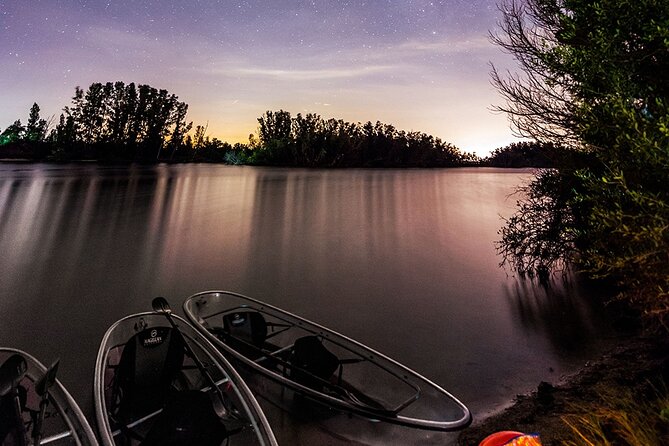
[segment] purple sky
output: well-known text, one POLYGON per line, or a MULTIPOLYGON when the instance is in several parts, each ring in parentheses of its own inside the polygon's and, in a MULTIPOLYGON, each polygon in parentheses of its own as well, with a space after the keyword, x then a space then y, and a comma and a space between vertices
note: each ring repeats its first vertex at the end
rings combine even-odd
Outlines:
POLYGON ((122 81, 147 84, 170 91, 189 104, 189 117, 195 125, 208 123, 208 134, 230 142, 246 142, 249 134, 257 130, 256 118, 266 110, 283 109, 294 113, 312 112, 349 121, 381 121, 395 125, 398 129, 425 131, 466 150, 482 154, 513 141, 506 116, 492 113, 489 107, 502 101, 489 82, 489 61, 503 68, 512 67, 512 60, 487 40, 487 31, 495 29, 499 16, 495 0, 395 1, 274 0, 270 1, 163 0, 0 0, 0 130, 19 118, 25 123, 31 103, 38 102, 44 116, 58 115, 64 105, 68 105, 77 85, 87 88, 92 82, 122 81))

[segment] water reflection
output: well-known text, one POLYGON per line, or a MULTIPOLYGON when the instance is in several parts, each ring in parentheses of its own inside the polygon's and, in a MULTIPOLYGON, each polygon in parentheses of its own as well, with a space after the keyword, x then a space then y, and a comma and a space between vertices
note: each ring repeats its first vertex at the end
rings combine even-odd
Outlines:
POLYGON ((601 308, 594 308, 595 300, 592 295, 584 295, 582 288, 578 286, 578 278, 570 274, 566 276, 554 278, 549 287, 535 285, 533 281, 520 279, 511 284, 505 285, 505 291, 515 318, 525 330, 536 335, 545 336, 556 353, 564 357, 577 356, 589 348, 586 341, 604 330, 602 314, 596 314, 601 308))
MULTIPOLYGON (((177 308, 182 298, 201 290, 224 288, 258 297, 338 330, 409 365, 462 398, 477 413, 551 378, 550 369, 557 375, 586 359, 602 336, 602 327, 590 322, 594 312, 585 303, 580 286, 557 288, 548 294, 519 282, 500 269, 493 245, 502 216, 511 214, 516 199, 509 196, 528 173, 490 169, 422 170, 323 170, 196 166, 121 167, 4 165, 0 165, 0 343, 29 350, 46 363, 60 355, 62 378, 85 407, 90 407, 92 372, 99 341, 110 323, 129 313, 147 310, 152 297, 165 294, 177 308)), ((337 435, 367 444, 412 443, 422 433, 385 426, 358 424, 346 431, 344 420, 334 419, 331 426, 306 427, 289 417, 279 419, 287 445, 316 430, 336 444, 337 435)), ((419 437, 425 444, 444 442, 441 435, 429 434, 419 437)))

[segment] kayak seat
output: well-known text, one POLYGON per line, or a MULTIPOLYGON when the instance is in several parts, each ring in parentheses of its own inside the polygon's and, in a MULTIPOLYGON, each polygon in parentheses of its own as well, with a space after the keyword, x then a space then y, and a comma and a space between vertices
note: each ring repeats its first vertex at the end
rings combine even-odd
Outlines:
POLYGON ((178 446, 182 445, 199 446, 220 446, 227 437, 228 433, 222 421, 214 411, 210 397, 206 393, 195 390, 190 390, 173 393, 168 400, 162 412, 151 428, 142 442, 140 446, 178 446))
POLYGON ((143 330, 134 335, 126 344, 123 350, 116 370, 113 384, 111 413, 122 426, 126 424, 163 408, 174 382, 178 376, 184 360, 184 341, 181 334, 169 327, 156 327, 143 330))
POLYGON ((330 382, 330 380, 340 365, 339 359, 323 345, 321 340, 316 336, 310 335, 299 338, 294 342, 291 361, 290 377, 296 381, 310 388, 317 390, 321 390, 326 382, 330 382))
POLYGON ((250 344, 258 348, 262 347, 267 337, 267 322, 261 313, 253 310, 246 310, 223 315, 223 328, 226 333, 232 337, 245 343, 250 344))
POLYGON ((23 418, 16 412, 17 396, 21 408, 25 407, 27 396, 27 390, 21 386, 17 387, 18 396, 14 392, 0 397, 0 445, 26 445, 26 431, 23 418))
POLYGON ((17 411, 17 406, 22 411, 25 409, 27 400, 27 389, 18 383, 25 375, 25 360, 18 355, 13 355, 0 366, 0 377, 2 390, 0 396, 0 445, 26 445, 26 431, 24 421, 21 413, 17 411), (17 362, 23 362, 22 367, 18 367, 17 362))
MULTIPOLYGON (((0 398, 0 445, 23 445, 27 444, 25 438, 26 432, 23 418, 16 413, 16 395, 5 395, 0 398)), ((23 387, 19 386, 20 404, 24 408, 27 392, 23 387)))

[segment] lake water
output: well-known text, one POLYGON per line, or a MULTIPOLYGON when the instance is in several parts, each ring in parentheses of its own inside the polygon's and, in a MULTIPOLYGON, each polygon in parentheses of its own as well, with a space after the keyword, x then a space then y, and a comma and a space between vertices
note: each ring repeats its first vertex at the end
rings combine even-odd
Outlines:
MULTIPOLYGON (((549 292, 518 280, 500 267, 494 245, 502 219, 512 214, 518 196, 512 195, 516 187, 531 178, 530 171, 486 169, 378 170, 316 170, 197 165, 117 168, 81 165, 0 164, 0 344, 26 350, 46 363, 61 357, 60 377, 87 413, 92 414, 92 376, 99 342, 110 324, 130 313, 149 310, 152 297, 165 295, 176 309, 190 294, 209 289, 226 289, 250 295, 335 329, 404 363, 454 393, 479 417, 508 403, 517 394, 534 389, 541 380, 555 382, 596 354, 606 342, 607 329, 596 320, 601 311, 585 303, 593 292, 576 285, 556 284, 549 292)), ((317 421, 269 408, 271 421, 282 444, 446 444, 454 435, 423 432, 341 416, 317 421)))

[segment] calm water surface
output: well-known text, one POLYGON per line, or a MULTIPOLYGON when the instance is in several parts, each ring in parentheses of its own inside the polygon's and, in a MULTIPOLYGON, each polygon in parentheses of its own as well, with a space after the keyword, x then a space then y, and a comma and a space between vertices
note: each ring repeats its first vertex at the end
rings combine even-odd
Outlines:
MULTIPOLYGON (((61 357, 60 378, 90 414, 92 406, 92 375, 99 342, 109 325, 129 313, 148 310, 153 296, 166 295, 176 309, 190 294, 207 289, 226 289, 250 295, 306 317, 348 335, 408 365, 460 397, 478 417, 505 404, 518 393, 529 391, 541 381, 555 381, 593 356, 606 341, 606 329, 596 322, 597 309, 584 304, 584 296, 593 292, 574 285, 556 285, 550 292, 525 284, 500 268, 493 244, 503 217, 512 214, 517 196, 510 196, 516 187, 531 178, 529 171, 484 169, 384 170, 305 170, 198 165, 119 168, 78 165, 70 166, 0 164, 0 344, 27 350, 45 363, 61 357)), ((452 434, 427 433, 335 415, 317 420, 298 414, 286 413, 263 401, 282 444, 444 444, 452 441, 452 434)))

